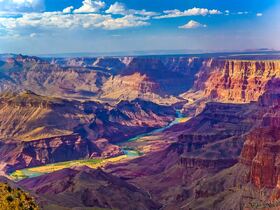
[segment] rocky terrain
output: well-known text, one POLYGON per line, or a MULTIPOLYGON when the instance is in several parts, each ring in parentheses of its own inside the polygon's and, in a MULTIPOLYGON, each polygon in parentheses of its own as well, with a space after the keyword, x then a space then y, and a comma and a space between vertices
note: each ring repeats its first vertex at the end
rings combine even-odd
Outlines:
POLYGON ((159 103, 175 103, 181 100, 168 96, 170 95, 177 95, 191 88, 194 80, 194 76, 202 63, 201 59, 180 57, 178 58, 140 58, 135 57, 113 58, 87 58, 59 59, 45 60, 35 57, 31 57, 19 55, 8 58, 0 66, 1 73, 0 78, 1 81, 0 90, 19 89, 28 89, 38 94, 42 95, 82 99, 94 99, 109 102, 123 100, 132 100, 138 98, 153 101, 159 103))
POLYGON ((97 208, 104 209, 143 210, 160 209, 161 206, 150 198, 149 194, 126 182, 99 169, 95 170, 84 167, 80 168, 66 169, 39 177, 34 179, 27 179, 19 183, 19 185, 36 193, 40 198, 40 202, 43 208, 41 209, 61 209, 65 208, 74 209, 97 208))
POLYGON ((70 100, 38 95, 30 91, 25 91, 17 93, 4 92, 0 98, 0 112, 1 118, 0 129, 1 142, 0 140, 1 170, 7 172, 11 172, 17 169, 64 161, 97 157, 114 157, 122 154, 121 148, 111 143, 120 142, 140 133, 164 126, 170 122, 176 115, 174 108, 163 106, 137 99, 131 102, 125 101, 121 101, 114 107, 91 101, 87 101, 83 102, 75 100, 70 100))
POLYGON ((66 169, 41 176, 22 180, 19 184, 34 194, 42 207, 47 209, 67 207, 73 208, 138 209, 248 209, 274 207, 280 207, 279 168, 280 82, 280 63, 278 59, 243 58, 171 56, 77 58, 53 58, 45 59, 20 55, 12 55, 0 59, 0 157, 1 174, 7 175, 14 170, 71 160, 115 157, 126 154, 126 159, 105 165, 102 170, 95 170, 83 167, 66 169), (133 151, 131 156, 127 150, 133 151))
MULTIPOLYGON (((245 103, 240 101, 236 104, 208 102, 200 113, 187 122, 176 125, 165 131, 167 137, 173 134, 179 139, 162 151, 131 161, 129 165, 121 164, 109 167, 109 171, 125 178, 141 187, 147 189, 159 200, 165 204, 165 209, 226 209, 230 205, 232 209, 278 206, 278 192, 277 188, 278 178, 277 159, 277 145, 279 125, 279 80, 276 76, 265 82, 264 92, 252 100, 258 102, 245 103), (155 165, 148 169, 144 165, 155 165), (260 196, 261 191, 264 195, 260 196)), ((225 99, 217 97, 210 100, 221 101, 225 99)))
POLYGON ((197 79, 193 87, 194 91, 202 91, 204 96, 220 101, 224 102, 241 103, 253 101, 257 101, 258 99, 266 90, 267 85, 273 77, 279 78, 280 74, 279 70, 280 63, 279 61, 271 60, 253 61, 255 60, 240 60, 208 59, 204 64, 201 70, 197 75, 197 79))

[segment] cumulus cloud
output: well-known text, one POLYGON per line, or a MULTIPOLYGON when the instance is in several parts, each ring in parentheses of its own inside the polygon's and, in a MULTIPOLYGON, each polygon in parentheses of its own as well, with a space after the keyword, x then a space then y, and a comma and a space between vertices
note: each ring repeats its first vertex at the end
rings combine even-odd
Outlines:
POLYGON ((199 23, 199 22, 192 20, 191 20, 186 24, 178 27, 181 29, 190 29, 203 27, 207 27, 207 25, 199 23))
MULTIPOLYGON (((146 26, 150 25, 149 20, 153 17, 158 19, 185 16, 201 16, 222 14, 219 10, 213 9, 211 10, 203 8, 193 8, 185 11, 173 10, 167 10, 161 15, 155 12, 143 10, 129 9, 122 3, 116 2, 109 6, 105 11, 105 3, 101 0, 83 0, 82 5, 77 8, 70 6, 61 11, 45 12, 30 10, 32 12, 27 12, 26 8, 34 8, 44 0, 0 0, 0 5, 7 4, 8 1, 10 5, 16 5, 20 8, 25 8, 17 11, 9 11, 7 10, 0 12, 0 35, 6 30, 6 34, 24 34, 31 37, 35 37, 37 34, 41 34, 42 31, 64 29, 90 29, 101 28, 107 30, 114 30, 126 28, 146 26)), ((195 21, 191 21, 183 26, 178 27, 186 29, 201 27, 207 27, 195 21)))
POLYGON ((158 15, 158 13, 144 10, 127 9, 125 5, 124 4, 119 2, 115 2, 114 4, 110 5, 109 10, 108 8, 105 12, 109 14, 113 14, 128 15, 136 15, 149 16, 153 16, 158 15))
POLYGON ((257 13, 256 16, 259 17, 263 16, 263 14, 261 13, 257 13))
POLYGON ((104 29, 110 30, 114 30, 123 28, 136 27, 149 25, 149 23, 145 21, 149 18, 140 17, 132 15, 127 15, 125 16, 120 18, 112 19, 114 18, 109 18, 103 21, 98 24, 95 25, 98 27, 100 27, 104 29))
POLYGON ((217 15, 222 14, 222 12, 216 9, 208 10, 210 9, 204 8, 198 8, 194 7, 194 8, 183 11, 177 10, 179 9, 171 10, 165 10, 164 13, 165 13, 164 15, 153 17, 156 19, 173 18, 177 17, 192 16, 200 16, 213 15, 217 15))
POLYGON ((61 29, 82 28, 86 29, 93 28, 102 28, 108 30, 112 30, 124 28, 141 26, 150 25, 145 21, 149 18, 141 17, 137 17, 132 15, 128 15, 118 18, 114 18, 110 15, 97 14, 93 13, 87 14, 75 14, 77 13, 68 14, 61 12, 45 12, 43 13, 25 13, 20 17, 0 17, 0 29, 3 28, 9 30, 20 30, 26 28, 34 30, 43 29, 61 29))
POLYGON ((105 2, 99 0, 95 1, 91 0, 84 0, 82 3, 84 4, 79 8, 74 10, 74 13, 94 13, 99 12, 100 9, 104 8, 106 4, 105 3, 105 2))
POLYGON ((70 6, 66 8, 63 10, 63 13, 71 13, 74 8, 73 6, 70 6))
POLYGON ((17 12, 29 12, 40 11, 43 9, 44 5, 44 4, 43 0, 0 0, 0 11, 10 11, 17 12))
MULTIPOLYGON (((127 10, 123 4, 117 12, 116 7, 119 5, 114 3, 115 7, 110 7, 108 12, 104 13, 99 11, 105 6, 105 3, 99 0, 94 1, 92 0, 84 0, 80 8, 76 9, 72 6, 70 6, 61 11, 49 12, 29 12, 15 13, 15 15, 11 15, 6 12, 2 14, 0 13, 0 31, 6 30, 6 34, 24 33, 31 37, 35 37, 37 32, 41 30, 71 29, 90 29, 101 28, 107 30, 114 30, 126 28, 144 26, 149 25, 149 21, 151 13, 144 10, 127 10), (121 17, 113 16, 120 13, 121 17)), ((35 1, 33 0, 13 0, 16 1, 35 1)))

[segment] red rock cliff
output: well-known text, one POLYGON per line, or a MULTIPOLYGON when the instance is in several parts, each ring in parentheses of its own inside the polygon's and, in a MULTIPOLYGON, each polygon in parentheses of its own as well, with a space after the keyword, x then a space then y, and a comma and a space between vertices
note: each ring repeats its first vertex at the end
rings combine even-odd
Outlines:
POLYGON ((197 79, 194 85, 194 89, 197 90, 203 91, 204 96, 216 99, 220 101, 227 102, 244 102, 257 101, 260 96, 266 91, 267 85, 271 79, 275 78, 280 77, 280 61, 263 61, 231 60, 227 60, 209 59, 211 60, 205 61, 200 71, 197 75, 197 79))

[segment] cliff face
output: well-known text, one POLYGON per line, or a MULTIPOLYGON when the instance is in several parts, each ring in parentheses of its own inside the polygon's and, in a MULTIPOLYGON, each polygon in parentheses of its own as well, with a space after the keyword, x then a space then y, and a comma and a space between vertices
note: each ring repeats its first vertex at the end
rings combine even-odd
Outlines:
POLYGON ((27 141, 63 135, 68 135, 74 133, 80 133, 82 136, 93 140, 105 137, 110 141, 124 140, 129 137, 153 128, 157 128, 168 124, 176 115, 175 111, 172 107, 162 106, 141 100, 135 100, 130 102, 126 101, 121 101, 114 107, 90 101, 83 102, 72 100, 65 100, 51 97, 41 96, 29 91, 13 94, 8 93, 0 96, 0 138, 5 139, 13 139, 27 141))
MULTIPOLYGON (((8 93, 1 96, 0 99, 0 129, 0 138, 5 139, 17 139, 26 141, 31 140, 55 136, 71 134, 76 126, 81 123, 89 123, 93 115, 84 113, 81 102, 70 101, 47 97, 40 96, 29 91, 13 94, 8 93)), ((98 105, 92 102, 92 108, 96 108, 98 105)))
POLYGON ((139 73, 135 73, 131 75, 122 76, 120 75, 111 77, 103 84, 101 98, 104 100, 116 99, 117 100, 132 100, 136 98, 148 98, 152 99, 153 95, 156 97, 155 93, 159 93, 160 91, 160 85, 157 83, 149 79, 146 75, 142 75, 139 73))
POLYGON ((267 88, 267 84, 275 77, 280 77, 280 61, 253 61, 231 60, 227 60, 211 59, 204 62, 203 66, 197 75, 197 79, 194 85, 194 89, 197 91, 202 91, 204 96, 221 101, 226 102, 244 102, 257 101, 260 96, 265 92, 267 88))
POLYGON ((257 112, 257 108, 255 104, 227 104, 212 102, 207 104, 203 111, 200 114, 193 118, 183 125, 175 126, 169 130, 175 131, 183 130, 182 134, 179 136, 178 141, 184 149, 184 153, 180 157, 180 164, 187 168, 208 168, 221 169, 229 167, 237 163, 238 159, 244 140, 243 135, 251 129, 259 121, 257 112))
POLYGON ((279 79, 273 79, 268 85, 269 91, 260 97, 259 104, 264 111, 263 119, 261 125, 246 136, 246 140, 242 151, 240 161, 244 164, 250 167, 251 172, 250 175, 250 180, 256 187, 261 188, 266 187, 264 188, 276 189, 276 195, 273 197, 277 199, 280 198, 279 179, 280 181, 280 164, 279 160, 280 156, 280 92, 280 84, 279 79))
MULTIPOLYGON (((88 158, 94 157, 101 156, 107 152, 108 148, 100 148, 93 142, 83 138, 77 134, 73 134, 71 135, 54 137, 32 141, 26 142, 9 141, 7 142, 0 142, 1 169, 7 173, 10 173, 18 169, 20 169, 58 162, 88 158)), ((122 154, 121 150, 117 149, 110 153, 111 156, 114 156, 122 154)))
POLYGON ((0 96, 0 143, 1 169, 7 171, 50 163, 98 156, 105 157, 110 157, 122 154, 119 147, 111 144, 113 142, 124 141, 131 137, 156 128, 165 126, 174 119, 176 112, 172 107, 162 106, 149 102, 137 99, 133 101, 121 101, 114 107, 90 101, 84 102, 41 96, 29 91, 17 93, 10 93, 8 92, 0 96))
POLYGON ((155 128, 163 127, 173 120, 176 114, 175 110, 171 107, 165 106, 161 106, 154 103, 149 102, 137 99, 130 102, 126 101, 122 101, 116 105, 113 109, 109 110, 104 109, 95 112, 96 117, 88 127, 96 133, 98 133, 98 137, 103 137, 108 139, 112 142, 124 141, 138 134, 144 133, 149 131, 155 128))
MULTIPOLYGON (((192 87, 194 80, 195 73, 199 70, 203 59, 183 57, 147 57, 97 58, 77 58, 61 59, 43 60, 38 58, 19 55, 8 59, 0 65, 1 72, 0 79, 2 81, 0 85, 0 91, 11 89, 28 89, 42 95, 72 98, 96 99, 107 102, 117 101, 125 99, 132 100, 136 98, 141 98, 152 101, 160 102, 162 97, 176 96, 186 91, 192 87)), ((178 102, 173 100, 171 103, 178 102)))
POLYGON ((251 166, 251 171, 250 178, 252 183, 259 188, 267 187, 268 188, 278 188, 279 184, 278 181, 280 177, 279 165, 280 149, 280 134, 279 127, 269 127, 265 128, 260 128, 251 133, 247 136, 246 140, 241 156, 241 163, 251 166))
MULTIPOLYGON (((192 91, 202 93, 202 97, 213 99, 222 102, 231 102, 235 103, 255 101, 266 91, 267 85, 272 78, 276 78, 280 76, 280 62, 271 60, 262 61, 246 60, 227 60, 215 58, 177 57, 144 57, 100 58, 81 58, 42 60, 36 57, 18 56, 6 60, 0 67, 2 69, 0 91, 11 88, 27 88, 39 94, 52 95, 66 97, 93 98, 108 101, 116 101, 126 99, 144 98, 152 101, 156 97, 160 102, 160 97, 183 95, 186 99, 190 99, 189 94, 185 92, 192 88, 192 91), (127 96, 124 92, 131 92, 127 96)), ((178 102, 173 100, 172 103, 178 102)))

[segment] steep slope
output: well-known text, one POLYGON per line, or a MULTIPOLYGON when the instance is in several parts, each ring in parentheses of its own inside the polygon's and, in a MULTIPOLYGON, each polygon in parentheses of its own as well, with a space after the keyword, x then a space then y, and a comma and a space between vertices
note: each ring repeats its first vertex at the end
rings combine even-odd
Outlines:
POLYGON ((0 170, 8 174, 14 172, 15 170, 38 166, 51 163, 62 162, 71 160, 86 159, 97 157, 106 157, 106 152, 111 156, 116 156, 122 154, 121 150, 117 146, 114 151, 110 147, 104 148, 99 148, 97 144, 94 142, 84 138, 76 134, 71 135, 54 137, 30 141, 26 142, 14 141, 6 141, 4 142, 0 141, 0 153, 1 157, 0 166, 0 170), (109 154, 108 151, 112 151, 109 154))
POLYGON ((127 138, 134 134, 140 133, 153 128, 157 128, 168 124, 174 117, 176 113, 172 107, 162 106, 141 100, 135 100, 130 102, 126 101, 121 101, 113 107, 109 105, 104 105, 91 101, 80 102, 80 101, 60 99, 51 97, 41 96, 29 91, 25 91, 18 93, 7 93, 0 96, 0 129, 0 138, 5 139, 14 139, 26 141, 72 134, 73 133, 78 133, 84 137, 87 137, 93 140, 106 137, 111 141, 119 141, 114 139, 115 137, 120 138, 127 138), (119 136, 115 136, 118 132, 119 136))
MULTIPOLYGON (((202 92, 202 95, 205 97, 223 102, 241 103, 253 101, 257 101, 258 99, 266 90, 267 85, 271 79, 280 77, 280 62, 277 60, 234 60, 212 59, 207 60, 209 61, 205 61, 201 69, 198 73, 193 89, 194 92, 202 92)), ((185 97, 189 95, 186 93, 185 97)))
POLYGON ((121 101, 114 107, 90 101, 84 102, 41 96, 29 91, 17 93, 11 93, 7 92, 0 97, 0 131, 1 139, 0 141, 1 171, 9 173, 17 169, 64 161, 87 158, 100 157, 113 157, 122 154, 121 149, 117 146, 111 144, 122 141, 134 136, 166 125, 173 120, 176 114, 175 110, 171 107, 162 106, 149 102, 143 101, 138 99, 130 102, 126 101, 121 101))
POLYGON ((90 98, 107 102, 116 102, 120 100, 132 100, 139 98, 159 103, 164 103, 173 104, 179 101, 175 96, 186 91, 192 87, 195 74, 200 68, 203 59, 184 57, 133 57, 111 58, 80 58, 44 60, 36 57, 31 57, 19 55, 17 56, 8 58, 6 61, 0 64, 1 80, 0 91, 11 89, 28 89, 38 94, 52 96, 67 98, 86 99, 90 98))
POLYGON ((30 190, 40 197, 41 203, 43 209, 57 209, 62 207, 71 209, 78 208, 101 208, 112 209, 135 210, 152 210, 160 209, 160 205, 151 200, 151 199, 147 193, 130 184, 118 178, 108 174, 99 169, 95 170, 84 167, 82 168, 65 169, 36 178, 33 178, 21 181, 19 184, 25 188, 30 190))
MULTIPOLYGON (((17 139, 26 141, 31 140, 69 134, 73 133, 73 128, 82 123, 89 123, 93 115, 88 115, 84 114, 83 109, 80 107, 81 103, 76 101, 70 101, 54 98, 41 96, 29 91, 24 91, 19 93, 7 93, 1 96, 0 101, 0 138, 5 139, 17 139)), ((98 105, 92 102, 93 107, 98 105)))
POLYGON ((169 136, 173 136, 178 139, 168 147, 154 153, 147 154, 143 157, 133 160, 128 163, 111 166, 107 168, 111 173, 121 176, 140 187, 148 189, 153 196, 164 204, 166 209, 225 209, 229 206, 233 209, 239 209, 245 207, 268 206, 271 201, 273 206, 277 206, 279 197, 278 184, 278 166, 279 112, 280 86, 279 79, 273 78, 266 85, 266 93, 261 96, 257 102, 234 104, 211 102, 206 104, 202 112, 185 123, 178 124, 164 131, 162 141, 169 136), (153 165, 151 169, 144 166, 153 165))
POLYGON ((130 138, 138 134, 144 133, 152 130, 158 128, 165 126, 173 120, 176 115, 175 110, 171 107, 158 105, 156 104, 138 99, 136 99, 130 102, 126 101, 122 101, 117 104, 113 109, 109 110, 99 110, 95 113, 96 117, 89 127, 92 130, 99 133, 99 136, 106 138, 110 140, 110 142, 120 142, 130 138))
POLYGON ((233 209, 279 209, 279 200, 280 196, 279 181, 279 143, 280 135, 279 131, 280 107, 280 92, 279 80, 275 79, 270 85, 269 91, 264 94, 259 100, 259 114, 262 118, 261 123, 244 136, 245 142, 238 163, 232 167, 221 171, 218 173, 200 180, 189 189, 191 196, 186 196, 182 205, 186 209, 199 209, 203 208, 210 209, 224 209, 229 206, 233 209))
POLYGON ((148 189, 153 196, 164 204, 166 209, 178 209, 185 199, 192 195, 191 186, 201 179, 212 175, 237 163, 244 141, 244 135, 260 121, 259 116, 258 107, 256 103, 248 104, 226 104, 214 102, 207 104, 203 112, 186 122, 173 126, 165 131, 163 134, 155 138, 160 138, 164 141, 171 136, 173 140, 169 146, 166 146, 156 152, 151 152, 140 158, 128 162, 124 164, 117 164, 107 167, 108 171, 124 178, 144 189, 148 189), (151 164, 154 167, 146 167, 151 164))
POLYGON ((60 67, 59 65, 53 64, 39 58, 20 55, 16 56, 16 57, 7 59, 5 63, 0 66, 0 72, 2 73, 2 77, 0 77, 3 81, 0 86, 0 90, 21 89, 19 90, 26 89, 31 90, 37 94, 60 97, 81 98, 86 98, 94 96, 100 91, 100 85, 111 75, 107 73, 94 68, 90 69, 82 66, 74 67, 60 67))

